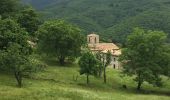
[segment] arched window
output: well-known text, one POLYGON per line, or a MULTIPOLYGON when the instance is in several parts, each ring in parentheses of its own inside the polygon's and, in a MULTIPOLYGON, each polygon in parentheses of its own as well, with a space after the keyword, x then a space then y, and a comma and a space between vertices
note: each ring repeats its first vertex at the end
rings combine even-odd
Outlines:
POLYGON ((116 65, 114 63, 113 68, 116 69, 116 65))
POLYGON ((90 40, 90 36, 89 39, 89 44, 91 41, 90 40))
POLYGON ((116 61, 116 58, 114 58, 114 61, 116 61))
POLYGON ((97 40, 95 36, 95 43, 97 43, 97 40))

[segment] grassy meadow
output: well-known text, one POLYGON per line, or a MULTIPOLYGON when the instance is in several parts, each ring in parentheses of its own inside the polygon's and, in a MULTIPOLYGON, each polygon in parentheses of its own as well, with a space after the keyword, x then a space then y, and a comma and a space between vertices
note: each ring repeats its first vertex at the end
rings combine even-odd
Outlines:
POLYGON ((57 61, 49 60, 44 62, 48 65, 47 67, 44 71, 34 74, 29 78, 25 78, 24 80, 24 84, 23 88, 17 88, 16 86, 16 82, 14 76, 1 73, 0 76, 0 100, 170 100, 170 80, 167 80, 167 78, 164 78, 164 85, 162 88, 154 87, 146 83, 142 86, 143 90, 142 92, 138 92, 135 90, 136 84, 130 77, 121 77, 120 71, 108 68, 107 71, 107 84, 103 84, 103 82, 102 78, 96 78, 91 76, 90 79, 90 84, 86 86, 86 76, 80 76, 78 70, 79 72, 79 68, 77 64, 70 65, 66 65, 65 67, 60 66, 55 62, 57 61), (123 83, 127 85, 127 89, 122 88, 123 83))

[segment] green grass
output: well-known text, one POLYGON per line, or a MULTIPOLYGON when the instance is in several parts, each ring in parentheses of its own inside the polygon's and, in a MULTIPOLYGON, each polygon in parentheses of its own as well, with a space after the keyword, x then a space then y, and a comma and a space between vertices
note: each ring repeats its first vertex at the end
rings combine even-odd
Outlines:
POLYGON ((70 65, 66 67, 63 67, 59 66, 54 62, 47 61, 48 66, 45 71, 34 74, 31 79, 24 79, 24 87, 22 88, 17 88, 16 86, 16 82, 13 76, 11 75, 4 74, 0 73, 0 100, 170 100, 170 96, 166 95, 169 93, 170 95, 170 81, 167 81, 165 77, 164 81, 165 81, 164 87, 160 88, 154 87, 146 83, 145 83, 142 88, 146 91, 140 92, 140 93, 135 90, 136 84, 132 79, 128 77, 124 78, 120 77, 120 71, 107 68, 108 83, 107 84, 103 84, 103 80, 100 78, 90 77, 90 84, 86 86, 86 77, 84 76, 80 76, 78 72, 78 67, 75 63, 75 65, 70 65), (123 89, 122 87, 123 83, 127 85, 127 89, 123 89), (77 81, 73 80, 73 75, 78 77, 77 81))

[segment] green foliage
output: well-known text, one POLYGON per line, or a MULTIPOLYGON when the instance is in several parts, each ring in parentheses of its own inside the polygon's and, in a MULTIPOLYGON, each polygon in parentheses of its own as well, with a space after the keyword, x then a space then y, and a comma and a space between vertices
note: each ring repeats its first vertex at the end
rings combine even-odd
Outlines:
POLYGON ((30 45, 29 45, 27 41, 28 37, 26 32, 21 28, 19 26, 16 22, 10 19, 3 19, 5 20, 0 20, 0 59, 1 69, 2 69, 6 70, 6 72, 11 72, 15 77, 18 83, 18 86, 21 87, 22 85, 22 81, 23 75, 27 72, 31 72, 32 67, 29 64, 28 56, 32 53, 32 49, 30 45))
POLYGON ((167 44, 167 46, 166 44, 164 48, 166 48, 164 51, 163 55, 162 56, 163 59, 161 59, 161 63, 159 64, 164 65, 163 69, 163 73, 162 74, 166 76, 170 77, 170 45, 167 44))
POLYGON ((110 51, 107 51, 106 56, 106 60, 104 61, 106 61, 104 65, 106 67, 111 63, 112 57, 111 59, 112 55, 110 51))
MULTIPOLYGON (((26 0, 24 1, 28 2, 38 9, 45 15, 45 18, 62 18, 79 26, 83 29, 84 29, 86 33, 94 31, 99 33, 101 36, 105 38, 104 40, 108 41, 108 39, 112 39, 117 42, 121 43, 125 43, 125 42, 127 35, 131 33, 135 27, 139 27, 143 28, 147 30, 154 30, 163 31, 169 34, 170 34, 169 28, 170 26, 170 13, 169 15, 170 9, 170 5, 169 0, 49 0, 38 1, 36 0, 26 0)), ((168 35, 168 39, 170 38, 168 35)))
MULTIPOLYGON (((36 100, 34 99, 43 100, 52 100, 50 99, 59 100, 65 100, 69 99, 76 100, 150 100, 154 97, 154 100, 169 100, 170 82, 167 78, 164 78, 164 87, 160 88, 153 87, 153 86, 146 83, 143 84, 143 89, 146 91, 140 92, 136 92, 135 87, 135 83, 132 79, 132 77, 126 77, 124 80, 121 76, 120 78, 121 73, 120 71, 108 68, 107 69, 107 76, 108 80, 107 84, 103 84, 103 80, 100 78, 90 77, 90 84, 88 85, 83 81, 86 80, 86 75, 82 75, 80 76, 78 71, 79 69, 78 65, 71 65, 64 67, 59 66, 54 64, 50 61, 54 59, 49 58, 45 58, 48 62, 48 66, 44 71, 33 74, 31 79, 29 78, 25 78, 23 84, 24 84, 24 88, 20 89, 15 87, 15 81, 14 81, 12 76, 7 74, 0 73, 0 100, 36 100), (78 77, 77 81, 74 81, 72 75, 78 75, 78 77), (127 89, 121 89, 123 83, 124 85, 126 81, 127 89)), ((54 61, 55 63, 55 58, 54 61)))
POLYGON ((19 0, 0 0, 0 19, 4 19, 9 18, 17 21, 17 23, 19 23, 22 28, 26 28, 24 29, 31 35, 29 36, 35 37, 35 33, 38 29, 38 27, 40 24, 40 20, 38 15, 36 11, 30 7, 24 6, 26 5, 21 5, 21 1, 19 0))
POLYGON ((40 24, 40 20, 38 14, 37 13, 33 8, 29 7, 30 8, 24 8, 24 10, 21 10, 21 11, 18 16, 17 21, 21 26, 21 27, 26 29, 26 30, 29 34, 30 36, 35 37, 36 36, 35 33, 37 31, 40 24))
POLYGON ((123 65, 124 73, 130 75, 134 75, 136 76, 135 81, 138 82, 138 86, 137 89, 140 90, 141 86, 145 81, 156 86, 160 86, 161 84, 161 80, 160 76, 162 73, 166 65, 164 64, 166 63, 161 63, 165 58, 164 54, 167 53, 164 51, 168 48, 165 48, 165 42, 167 37, 166 36, 164 32, 160 31, 154 31, 148 30, 150 31, 145 31, 142 29, 136 28, 132 34, 128 36, 126 48, 123 51, 122 57, 121 58, 123 65))
POLYGON ((105 54, 101 52, 97 52, 96 54, 96 58, 100 61, 101 64, 99 72, 99 75, 101 75, 102 73, 101 71, 103 71, 104 84, 105 82, 106 84, 106 79, 107 81, 106 76, 106 67, 111 63, 111 59, 112 55, 110 51, 109 51, 105 54))
POLYGON ((11 16, 14 15, 15 15, 15 14, 19 8, 19 1, 21 0, 0 0, 0 6, 1 4, 0 9, 0 15, 2 18, 6 18, 11 16))
POLYGON ((166 10, 164 11, 147 11, 143 13, 133 17, 129 18, 128 18, 124 21, 123 21, 117 25, 114 25, 116 26, 110 28, 105 31, 106 33, 110 33, 111 32, 110 36, 112 36, 115 41, 118 41, 122 43, 125 43, 126 38, 131 32, 132 34, 132 32, 135 27, 139 27, 144 29, 147 30, 152 30, 163 31, 167 33, 168 33, 168 40, 167 40, 169 43, 169 39, 170 35, 169 36, 170 31, 169 26, 170 28, 170 15, 166 10))
POLYGON ((0 55, 1 58, 2 56, 1 61, 2 65, 0 65, 4 67, 3 68, 9 72, 12 72, 10 73, 14 74, 15 77, 18 83, 18 86, 21 87, 22 85, 22 79, 24 75, 29 73, 30 71, 31 73, 32 68, 33 67, 29 65, 29 61, 27 57, 27 55, 26 57, 23 53, 22 55, 23 52, 19 49, 21 48, 20 45, 16 44, 11 44, 11 45, 6 51, 2 51, 0 55))
MULTIPOLYGON (((27 32, 23 31, 25 30, 21 28, 20 27, 14 20, 10 19, 3 19, 5 20, 0 20, 0 50, 5 50, 9 47, 10 43, 16 43, 21 45, 22 47, 29 46, 27 41, 28 39, 27 32)), ((30 52, 28 51, 23 49, 22 51, 25 52, 30 52)))
POLYGON ((46 53, 57 57, 60 63, 61 64, 63 65, 65 61, 65 59, 69 58, 78 57, 80 54, 82 45, 84 44, 84 38, 81 34, 81 30, 77 27, 70 24, 62 20, 51 20, 53 21, 48 21, 43 24, 40 28, 38 32, 39 36, 39 43, 38 43, 40 51, 44 52, 46 53))
POLYGON ((100 61, 99 68, 99 72, 98 76, 101 77, 102 75, 102 73, 104 69, 103 62, 102 64, 103 60, 102 62, 102 56, 101 52, 97 52, 95 55, 97 60, 98 59, 100 61))
POLYGON ((89 82, 89 75, 92 75, 97 76, 98 72, 98 69, 99 65, 98 67, 99 62, 98 61, 95 57, 91 52, 87 52, 83 54, 79 61, 80 71, 80 75, 84 74, 87 75, 87 85, 89 82))

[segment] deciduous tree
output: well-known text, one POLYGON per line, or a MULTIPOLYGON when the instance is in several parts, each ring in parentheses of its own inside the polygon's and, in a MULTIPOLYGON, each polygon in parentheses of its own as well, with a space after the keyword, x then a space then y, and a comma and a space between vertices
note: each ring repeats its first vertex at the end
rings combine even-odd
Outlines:
POLYGON ((65 59, 70 58, 74 58, 79 56, 81 51, 81 48, 84 43, 84 39, 81 33, 81 30, 77 27, 70 24, 62 20, 51 20, 53 21, 48 21, 43 24, 40 28, 38 32, 39 36, 39 40, 38 47, 39 45, 39 50, 45 53, 49 54, 58 58, 60 64, 63 65, 65 63, 65 59))
POLYGON ((16 44, 11 44, 8 48, 7 50, 4 50, 0 52, 1 61, 2 65, 0 66, 3 66, 3 69, 7 70, 7 71, 12 73, 14 75, 18 85, 18 87, 22 87, 22 84, 23 76, 29 74, 31 71, 32 73, 33 66, 31 66, 31 64, 28 58, 28 56, 24 54, 21 50, 22 47, 20 45, 16 44))
POLYGON ((8 72, 12 72, 15 77, 17 81, 19 87, 23 86, 22 85, 22 81, 23 75, 28 73, 31 72, 32 68, 33 67, 29 65, 29 55, 31 55, 32 51, 32 49, 30 45, 28 44, 27 39, 28 39, 27 32, 26 32, 21 28, 20 27, 16 22, 10 19, 6 19, 4 20, 0 20, 0 65, 1 63, 0 67, 8 72))
POLYGON ((0 0, 0 15, 2 18, 6 18, 12 15, 16 15, 15 14, 19 8, 19 1, 21 0, 0 0))
POLYGON ((85 74, 87 78, 87 84, 89 84, 89 77, 90 75, 97 76, 98 72, 98 66, 99 62, 98 61, 95 57, 91 52, 87 52, 83 54, 79 61, 80 71, 81 76, 83 74, 85 74))
POLYGON ((100 71, 99 71, 101 75, 101 69, 103 72, 104 83, 106 83, 107 79, 106 78, 106 70, 107 66, 111 63, 111 53, 109 50, 106 54, 101 52, 98 52, 96 55, 97 59, 99 60, 101 64, 100 69, 100 71))
POLYGON ((18 15, 18 17, 17 21, 21 26, 21 27, 26 29, 26 30, 29 34, 30 36, 35 37, 36 36, 35 32, 37 31, 40 24, 40 20, 38 15, 36 11, 32 8, 30 7, 26 7, 28 8, 24 8, 23 11, 22 9, 18 15))
POLYGON ((161 80, 160 76, 162 73, 164 69, 165 65, 166 64, 161 62, 164 60, 165 60, 165 58, 164 54, 166 53, 165 51, 166 49, 164 45, 167 37, 165 33, 161 31, 154 31, 148 30, 150 31, 145 31, 142 29, 136 28, 132 34, 128 36, 127 41, 126 47, 127 48, 123 49, 123 53, 121 59, 121 60, 123 64, 123 70, 125 74, 130 75, 134 75, 137 77, 134 79, 137 83, 137 89, 140 90, 141 88, 141 86, 145 81, 156 86, 161 86, 161 80))

